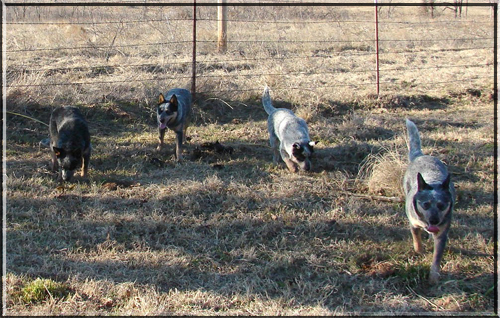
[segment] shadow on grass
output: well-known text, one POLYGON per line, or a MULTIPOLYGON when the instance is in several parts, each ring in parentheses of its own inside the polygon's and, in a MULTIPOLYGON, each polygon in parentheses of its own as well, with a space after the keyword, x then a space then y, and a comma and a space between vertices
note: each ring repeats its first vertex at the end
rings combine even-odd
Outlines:
MULTIPOLYGON (((377 268, 381 264, 394 262, 391 246, 403 244, 411 249, 409 230, 402 224, 380 224, 367 217, 378 212, 371 202, 362 203, 355 211, 367 211, 355 221, 348 221, 344 216, 337 219, 320 218, 315 220, 295 216, 300 211, 307 212, 314 197, 305 193, 297 193, 292 199, 285 195, 274 198, 274 202, 263 202, 257 199, 204 189, 188 189, 173 196, 167 194, 157 199, 120 197, 115 195, 101 195, 98 200, 91 195, 79 196, 68 193, 45 199, 13 198, 8 203, 18 211, 9 214, 8 222, 17 223, 17 228, 9 230, 10 251, 7 258, 8 272, 63 281, 75 276, 118 283, 133 282, 155 286, 160 292, 199 290, 216 293, 228 298, 237 294, 248 295, 248 291, 259 297, 292 299, 300 305, 315 305, 318 299, 323 299, 325 305, 334 310, 342 298, 359 296, 355 289, 346 286, 366 286, 375 282, 384 285, 388 279, 404 293, 405 286, 409 284, 420 294, 424 293, 419 284, 425 279, 427 267, 400 269, 395 265, 377 268), (107 216, 99 221, 88 220, 86 211, 101 206, 107 216), (201 208, 182 211, 183 200, 195 196, 201 208), (39 212, 29 211, 26 207, 45 207, 39 212), (340 241, 352 248, 334 248, 340 241), (328 296, 328 287, 342 292, 328 296), (362 255, 355 246, 364 246, 362 255)), ((326 210, 333 203, 327 200, 314 209, 326 210)), ((381 207, 378 213, 387 214, 386 208, 381 207)), ((471 225, 470 231, 480 230, 471 225)))
MULTIPOLYGON (((317 243, 344 240, 353 240, 362 244, 375 242, 385 244, 393 242, 395 237, 403 237, 401 229, 364 224, 346 224, 332 220, 311 222, 307 220, 287 220, 285 216, 259 218, 251 216, 261 203, 247 201, 242 204, 247 210, 247 217, 233 219, 228 215, 235 212, 207 208, 203 209, 204 219, 212 213, 227 214, 219 222, 214 219, 203 222, 194 215, 183 215, 182 211, 166 208, 162 222, 156 222, 150 218, 149 203, 139 199, 102 197, 99 204, 107 206, 109 221, 93 221, 86 219, 84 205, 92 205, 93 198, 89 196, 84 198, 67 194, 52 200, 27 200, 22 203, 12 200, 11 205, 47 205, 49 209, 34 218, 40 222, 36 227, 28 226, 33 219, 28 213, 11 217, 11 221, 19 224, 19 228, 9 231, 8 238, 11 243, 23 241, 23 237, 30 237, 30 242, 22 247, 12 245, 7 262, 9 271, 19 274, 63 280, 75 275, 96 280, 108 280, 116 283, 135 282, 139 284, 151 284, 163 292, 174 290, 200 290, 211 291, 228 297, 247 293, 246 286, 250 286, 259 297, 291 297, 312 306, 300 285, 307 281, 319 286, 333 277, 344 282, 361 279, 352 277, 350 265, 330 262, 335 259, 353 257, 317 243), (142 221, 130 221, 131 213, 144 213, 142 221), (152 252, 157 255, 157 261, 147 258, 152 252), (318 259, 308 259, 312 252, 318 259), (145 259, 135 258, 140 254, 146 255, 145 259), (383 231, 387 236, 374 235, 383 231), (75 211, 74 206, 83 206, 75 211), (57 210, 54 215, 48 210, 57 210)), ((213 198, 213 194, 207 191, 201 198, 219 207, 228 197, 213 198)), ((172 201, 170 197, 165 197, 162 202, 172 201)), ((322 298, 321 291, 316 290, 317 296, 322 298)))
MULTIPOLYGON (((8 238, 7 270, 16 274, 65 280, 71 277, 150 285, 165 293, 176 289, 182 291, 207 291, 229 298, 239 294, 292 301, 296 304, 314 306, 319 303, 333 310, 346 300, 375 296, 392 283, 397 288, 391 292, 408 295, 406 286, 411 283, 417 293, 427 295, 418 285, 426 278, 427 266, 377 268, 381 264, 394 262, 393 245, 411 251, 410 235, 401 205, 378 205, 373 202, 354 201, 333 191, 326 197, 318 197, 314 192, 292 191, 263 201, 256 196, 244 196, 224 190, 230 182, 239 182, 249 188, 258 183, 272 183, 274 176, 261 166, 273 161, 267 139, 263 138, 252 145, 228 142, 236 151, 229 155, 207 154, 189 162, 183 167, 170 162, 173 146, 160 157, 154 154, 155 142, 124 142, 114 149, 96 149, 96 156, 91 161, 91 179, 118 184, 118 190, 100 189, 97 195, 75 195, 70 191, 42 199, 15 196, 8 198, 8 238), (204 186, 184 190, 151 198, 151 193, 136 197, 129 187, 137 176, 128 176, 125 171, 137 171, 139 178, 160 186, 165 178, 172 177, 182 181, 204 181, 209 176, 219 176, 224 183, 214 190, 204 186), (341 206, 343 214, 334 218, 309 216, 318 211, 328 212, 341 206), (377 216, 387 217, 387 223, 376 222, 377 216), (97 215, 88 216, 90 209, 97 215), (389 219, 390 214, 400 215, 389 219)), ((345 171, 355 175, 366 156, 381 150, 365 142, 357 142, 316 150, 312 172, 345 171)), ((101 108, 87 111, 89 118, 98 123, 92 130, 97 136, 112 136, 130 133, 130 126, 141 127, 156 124, 148 112, 137 110, 137 118, 119 115, 110 105, 112 111, 101 108)), ((223 122, 235 117, 239 120, 265 120, 267 116, 260 106, 248 106, 248 112, 232 113, 221 105, 211 110, 216 114, 208 120, 223 122)), ((490 218, 457 214, 468 230, 454 234, 463 240, 470 231, 492 237, 491 229, 485 232, 484 225, 493 222, 490 218)), ((51 160, 49 155, 42 159, 10 160, 7 165, 16 176, 42 160, 51 160)), ((470 195, 492 199, 492 193, 480 188, 470 195)), ((493 278, 487 274, 476 277, 483 285, 491 282, 493 278)), ((449 145, 461 149, 471 147, 467 141, 449 145)), ((451 291, 445 286, 436 293, 444 296, 451 291)), ((466 279, 465 275, 451 276, 453 281, 466 279)), ((451 249, 453 253, 475 252, 451 249)), ((193 145, 188 145, 188 151, 193 151, 193 145)), ((394 257, 402 259, 403 252, 394 257)), ((470 254, 476 257, 492 257, 470 254)))
POLYGON ((446 109, 449 105, 451 101, 447 98, 434 97, 426 95, 414 95, 410 96, 404 95, 386 95, 382 94, 379 98, 375 95, 366 97, 365 99, 361 99, 349 101, 343 101, 333 100, 322 106, 321 116, 326 117, 337 117, 345 115, 357 110, 367 110, 380 108, 384 108, 390 110, 427 110, 446 109))

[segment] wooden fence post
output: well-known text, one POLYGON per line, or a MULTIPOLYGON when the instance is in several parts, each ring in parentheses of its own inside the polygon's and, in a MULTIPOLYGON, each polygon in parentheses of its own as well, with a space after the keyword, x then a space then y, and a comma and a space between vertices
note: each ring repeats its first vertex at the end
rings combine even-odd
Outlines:
POLYGON ((218 52, 221 53, 225 53, 227 50, 227 11, 226 0, 218 0, 218 52))

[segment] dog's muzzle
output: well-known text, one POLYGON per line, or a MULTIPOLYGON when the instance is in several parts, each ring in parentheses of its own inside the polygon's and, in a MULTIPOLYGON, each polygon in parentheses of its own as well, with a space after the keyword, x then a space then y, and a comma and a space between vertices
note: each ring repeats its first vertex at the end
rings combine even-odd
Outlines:
POLYGON ((165 119, 164 118, 160 120, 159 128, 161 129, 165 129, 166 127, 165 119))
POLYGON ((61 176, 64 181, 69 181, 72 177, 74 173, 74 172, 75 171, 71 170, 62 169, 61 172, 61 176))
POLYGON ((432 233, 438 233, 440 231, 439 227, 438 227, 434 225, 431 225, 426 228, 425 229, 427 232, 432 233))
POLYGON ((159 122, 159 127, 160 129, 164 129, 166 128, 168 123, 169 123, 176 118, 176 113, 169 113, 167 112, 160 116, 158 120, 159 122))

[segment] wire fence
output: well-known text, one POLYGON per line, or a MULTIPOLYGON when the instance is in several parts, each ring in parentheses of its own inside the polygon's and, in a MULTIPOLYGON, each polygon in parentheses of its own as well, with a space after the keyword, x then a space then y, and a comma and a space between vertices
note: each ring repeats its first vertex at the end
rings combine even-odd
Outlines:
POLYGON ((103 94, 109 98, 151 101, 158 92, 173 86, 191 88, 193 92, 205 96, 221 96, 230 100, 245 99, 259 94, 265 84, 286 94, 292 90, 308 90, 332 100, 345 98, 345 95, 373 94, 377 85, 381 84, 381 93, 414 93, 450 87, 476 87, 493 89, 495 62, 495 20, 487 6, 470 7, 467 17, 456 18, 443 12, 437 17, 432 17, 421 7, 402 8, 391 15, 378 13, 378 38, 374 31, 375 7, 347 8, 327 5, 308 8, 307 13, 300 12, 303 7, 230 7, 230 15, 226 22, 228 26, 227 52, 218 52, 217 23, 213 7, 196 8, 196 20, 188 7, 163 9, 114 7, 109 12, 76 10, 58 8, 44 17, 39 13, 52 7, 45 7, 36 13, 23 11, 24 7, 7 7, 5 48, 2 52, 6 57, 7 97, 20 96, 23 90, 33 89, 29 95, 38 100, 67 101, 67 95, 78 101, 93 102, 103 94), (76 87, 72 90, 50 90, 50 87, 76 87), (376 66, 374 58, 380 56, 380 66, 376 66), (94 88, 81 90, 82 86, 94 88), (197 31, 193 35, 193 23, 197 31))

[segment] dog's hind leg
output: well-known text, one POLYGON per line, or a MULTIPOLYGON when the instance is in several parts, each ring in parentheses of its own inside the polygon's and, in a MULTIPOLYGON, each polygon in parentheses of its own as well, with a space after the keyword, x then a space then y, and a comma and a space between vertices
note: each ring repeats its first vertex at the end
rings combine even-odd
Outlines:
POLYGON ((270 139, 270 145, 273 152, 273 162, 274 164, 278 164, 280 158, 279 149, 279 139, 273 135, 271 135, 269 141, 270 139))
POLYGON ((414 251, 420 254, 424 252, 421 236, 422 229, 420 228, 411 226, 411 232, 413 240, 414 251))
POLYGON ((183 126, 183 143, 186 143, 187 135, 187 129, 191 122, 191 121, 190 117, 187 117, 185 122, 183 126))
POLYGON ((185 143, 186 143, 186 137, 187 125, 185 125, 183 129, 183 138, 182 142, 185 143))

